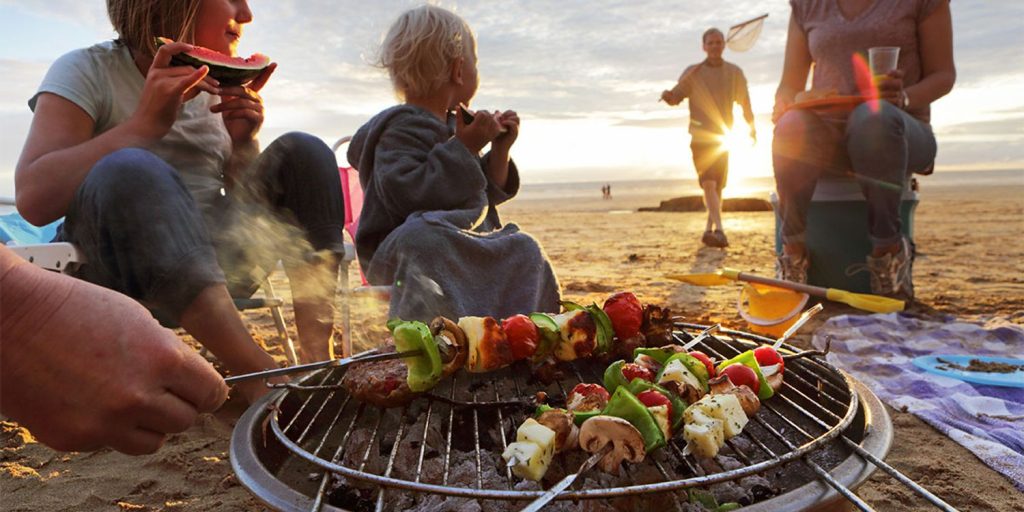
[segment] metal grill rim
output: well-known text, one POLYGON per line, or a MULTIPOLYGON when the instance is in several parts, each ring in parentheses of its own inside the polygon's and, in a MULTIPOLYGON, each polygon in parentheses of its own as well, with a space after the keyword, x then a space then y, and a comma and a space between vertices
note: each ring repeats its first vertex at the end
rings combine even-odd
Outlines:
MULTIPOLYGON (((856 415, 859 404, 857 395, 848 376, 824 360, 814 357, 813 362, 829 373, 828 377, 841 378, 845 389, 841 389, 849 398, 845 413, 839 421, 824 433, 791 450, 764 461, 755 464, 711 474, 661 482, 595 489, 568 490, 558 496, 557 500, 567 500, 609 498, 641 494, 669 492, 726 481, 735 480, 746 476, 763 473, 775 467, 800 459, 817 450, 837 437, 850 425, 856 415)), ((289 394, 283 391, 274 401, 275 407, 271 412, 271 429, 277 438, 289 451, 310 463, 332 473, 386 488, 464 498, 510 500, 532 500, 543 494, 544 490, 506 490, 456 487, 408 480, 361 471, 331 462, 311 453, 290 438, 281 428, 279 418, 280 407, 289 394)), ((746 332, 722 329, 720 334, 731 336, 731 341, 750 345, 771 344, 774 340, 746 332)), ((706 326, 687 323, 676 323, 677 328, 702 331, 706 326)), ((831 380, 808 370, 822 380, 839 389, 831 380)), ((800 350, 789 345, 782 346, 793 352, 800 350)), ((319 374, 312 374, 301 381, 305 382, 319 374)), ((823 416, 807 414, 821 421, 823 416)), ((787 417, 775 411, 781 418, 787 417)), ((396 438, 396 446, 401 441, 396 438)))

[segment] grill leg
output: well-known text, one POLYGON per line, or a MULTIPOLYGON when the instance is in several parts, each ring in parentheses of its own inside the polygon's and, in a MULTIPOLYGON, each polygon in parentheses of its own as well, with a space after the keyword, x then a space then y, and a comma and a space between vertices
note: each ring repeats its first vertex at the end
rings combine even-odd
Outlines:
POLYGON ((271 283, 269 273, 263 283, 264 291, 268 301, 272 316, 280 338, 283 343, 290 365, 294 365, 298 364, 298 359, 293 341, 288 334, 281 305, 284 302, 276 294, 271 283))

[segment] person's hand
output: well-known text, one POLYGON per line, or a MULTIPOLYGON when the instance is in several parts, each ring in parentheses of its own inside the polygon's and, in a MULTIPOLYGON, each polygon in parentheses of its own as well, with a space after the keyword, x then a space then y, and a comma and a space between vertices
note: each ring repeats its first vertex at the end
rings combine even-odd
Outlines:
POLYGON ((470 124, 466 124, 461 115, 456 115, 456 138, 460 140, 472 153, 479 154, 486 145, 491 142, 499 135, 501 128, 498 120, 495 115, 484 111, 473 114, 473 120, 470 124))
POLYGON ((128 122, 132 124, 139 135, 151 141, 159 140, 169 132, 177 117, 178 110, 184 102, 190 100, 203 91, 213 94, 219 94, 219 83, 208 75, 209 68, 205 65, 197 69, 190 66, 171 66, 171 59, 176 54, 192 50, 192 45, 179 42, 173 42, 162 46, 158 49, 148 70, 138 106, 128 122))
POLYGON ((508 151, 517 139, 520 125, 520 119, 516 111, 509 110, 499 113, 495 112, 495 116, 502 130, 492 143, 492 149, 508 151))
POLYGON ((660 100, 671 106, 676 106, 678 103, 678 101, 675 101, 671 91, 669 90, 664 90, 660 96, 660 100))
POLYGON ((259 93, 277 67, 277 63, 271 63, 260 75, 247 85, 222 87, 220 91, 222 98, 221 103, 212 106, 210 110, 215 113, 221 113, 228 132, 234 144, 246 143, 255 140, 264 120, 264 112, 263 101, 259 93))
POLYGON ((904 87, 903 83, 904 71, 897 69, 890 72, 876 84, 878 93, 878 98, 895 104, 897 107, 902 108, 904 92, 904 87))
POLYGON ((199 413, 214 411, 226 400, 228 387, 211 365, 170 331, 160 326, 146 309, 127 296, 72 278, 47 272, 26 263, 9 271, 2 280, 6 290, 15 290, 18 278, 29 285, 18 303, 5 302, 0 380, 0 402, 3 414, 29 429, 36 439, 60 451, 87 451, 107 446, 129 455, 156 452, 168 434, 190 429, 199 413))
POLYGON ((776 97, 775 103, 773 107, 772 117, 771 118, 773 123, 777 123, 778 121, 794 102, 792 99, 781 97, 776 97))

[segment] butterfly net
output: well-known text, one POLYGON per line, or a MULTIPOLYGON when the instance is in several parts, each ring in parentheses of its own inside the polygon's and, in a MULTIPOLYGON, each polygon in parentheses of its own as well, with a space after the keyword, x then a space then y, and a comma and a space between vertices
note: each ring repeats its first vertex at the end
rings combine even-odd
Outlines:
POLYGON ((727 47, 731 50, 739 52, 747 51, 755 44, 762 30, 764 21, 768 14, 765 14, 760 16, 733 26, 729 28, 726 38, 727 47))

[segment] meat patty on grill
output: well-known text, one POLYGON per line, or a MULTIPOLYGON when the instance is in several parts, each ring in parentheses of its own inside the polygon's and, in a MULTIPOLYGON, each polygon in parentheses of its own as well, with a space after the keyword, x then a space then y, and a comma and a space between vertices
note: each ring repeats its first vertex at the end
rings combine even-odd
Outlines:
MULTIPOLYGON (((399 359, 387 360, 353 364, 348 368, 342 380, 342 384, 349 394, 358 400, 383 408, 397 407, 405 405, 420 395, 409 388, 407 381, 408 369, 403 360, 399 359)), ((389 337, 385 346, 380 349, 381 353, 395 353, 394 341, 389 337)))

